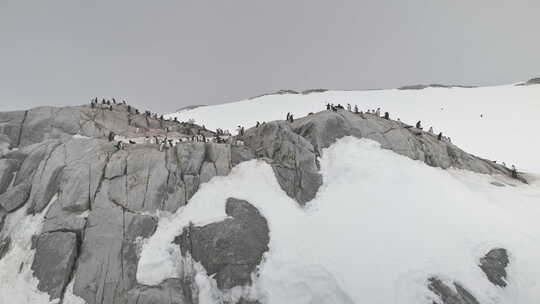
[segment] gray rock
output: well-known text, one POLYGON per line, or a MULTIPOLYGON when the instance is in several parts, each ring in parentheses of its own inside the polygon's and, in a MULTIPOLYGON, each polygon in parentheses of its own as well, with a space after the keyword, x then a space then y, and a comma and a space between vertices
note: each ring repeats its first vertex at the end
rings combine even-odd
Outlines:
POLYGON ((439 297, 443 304, 480 304, 473 295, 458 283, 453 282, 456 292, 439 279, 435 277, 428 278, 428 288, 435 294, 439 297))
POLYGON ((328 147, 338 139, 345 136, 353 136, 359 138, 368 138, 380 143, 382 148, 391 150, 415 160, 420 160, 431 166, 438 167, 445 169, 451 167, 468 170, 479 173, 488 174, 502 174, 510 177, 512 172, 503 166, 467 153, 449 142, 437 140, 435 135, 411 127, 399 122, 382 118, 372 114, 366 114, 362 115, 343 110, 338 112, 324 111, 295 120, 292 126, 295 132, 309 140, 318 153, 322 153, 322 149, 328 147))
POLYGON ((0 133, 5 135, 9 140, 11 144, 17 145, 20 137, 21 131, 21 127, 24 121, 27 111, 15 111, 11 112, 0 112, 0 133))
MULTIPOLYGON (((55 194, 57 194, 60 187, 61 174, 66 164, 65 149, 64 145, 58 141, 54 141, 47 145, 43 161, 40 162, 32 177, 32 188, 29 199, 28 213, 33 214, 41 212, 51 200, 55 194)), ((22 170, 28 161, 32 160, 32 154, 25 161, 20 169, 22 170)))
POLYGON ((486 275, 489 281, 495 285, 503 288, 507 286, 506 276, 507 278, 506 268, 509 264, 509 260, 508 255, 506 249, 502 248, 496 248, 489 251, 485 256, 481 258, 479 266, 486 275))
POLYGON ((518 84, 516 85, 520 86, 529 85, 533 85, 540 84, 540 77, 536 77, 538 78, 533 78, 528 80, 527 82, 518 84))
POLYGON ((0 260, 6 255, 10 248, 11 240, 11 239, 9 236, 2 239, 0 239, 0 260))
POLYGON ((34 274, 39 280, 38 289, 49 294, 51 300, 61 298, 66 287, 70 280, 75 262, 78 252, 77 238, 75 233, 67 232, 52 232, 43 234, 38 238, 36 251, 32 267, 34 274))
POLYGON ((138 260, 138 249, 136 243, 137 238, 147 238, 154 232, 157 222, 153 217, 129 211, 125 206, 112 201, 110 196, 109 182, 115 181, 104 179, 91 210, 85 230, 77 272, 75 278, 73 292, 82 298, 89 304, 103 304, 126 303, 128 291, 136 285, 135 277, 138 260))
POLYGON ((204 160, 205 160, 205 143, 187 143, 185 144, 177 145, 175 148, 176 153, 176 157, 180 166, 180 169, 183 175, 198 175, 204 160))
POLYGON ((322 178, 318 171, 319 170, 316 156, 316 152, 312 144, 304 138, 293 132, 289 123, 285 122, 271 122, 262 125, 257 128, 252 128, 248 130, 243 138, 245 145, 251 149, 258 158, 268 158, 272 160, 271 164, 278 181, 282 189, 292 198, 302 205, 314 198, 322 182, 322 178))
POLYGON ((62 202, 58 201, 53 202, 51 206, 48 210, 45 216, 43 225, 42 232, 65 231, 70 231, 75 233, 82 238, 83 231, 85 227, 86 223, 86 218, 80 213, 76 213, 62 209, 62 202))
POLYGON ((213 164, 215 168, 217 176, 223 176, 228 175, 231 169, 231 147, 229 144, 225 144, 207 143, 205 147, 206 152, 205 161, 213 164))
POLYGON ((51 142, 47 141, 47 142, 40 143, 26 148, 24 153, 26 156, 23 161, 20 168, 15 177, 15 181, 13 182, 13 186, 15 186, 22 182, 26 182, 31 181, 39 166, 46 155, 50 145, 52 144, 56 144, 56 142, 51 142))
POLYGON ((192 293, 189 285, 179 279, 168 279, 157 286, 138 286, 128 292, 127 304, 190 304, 194 303, 192 300, 192 293))
POLYGON ((306 95, 313 93, 322 93, 327 91, 329 90, 325 89, 320 88, 318 89, 310 89, 302 91, 301 94, 306 95))
POLYGON ((255 155, 252 150, 245 146, 231 146, 231 167, 233 167, 237 165, 242 162, 250 160, 255 158, 255 155))
POLYGON ((492 181, 489 183, 495 186, 501 187, 505 187, 506 185, 502 183, 496 181, 492 181))
POLYGON ((204 183, 208 182, 211 178, 217 175, 217 170, 215 165, 211 162, 204 162, 201 168, 200 173, 200 183, 204 183))
POLYGON ((231 217, 221 222, 211 224, 201 227, 191 226, 185 229, 182 234, 175 239, 175 243, 179 244, 183 255, 190 254, 193 259, 203 265, 209 275, 215 274, 215 278, 220 289, 229 289, 235 286, 251 283, 251 274, 262 260, 262 254, 268 250, 269 235, 266 219, 259 213, 257 209, 246 201, 230 198, 226 202, 226 214, 231 217))
POLYGON ((0 194, 4 193, 11 183, 13 181, 15 172, 19 170, 20 166, 20 162, 18 160, 14 159, 0 159, 0 194))
POLYGON ((4 224, 4 223, 7 213, 0 205, 0 232, 2 231, 4 224))
POLYGON ((27 183, 22 183, 18 185, 9 189, 4 193, 0 195, 0 206, 8 212, 12 212, 16 210, 22 206, 26 203, 30 194, 31 188, 31 184, 27 183))

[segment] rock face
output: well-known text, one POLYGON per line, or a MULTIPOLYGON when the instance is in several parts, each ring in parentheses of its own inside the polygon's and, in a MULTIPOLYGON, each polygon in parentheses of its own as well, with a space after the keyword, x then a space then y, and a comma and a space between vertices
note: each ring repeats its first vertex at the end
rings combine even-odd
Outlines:
POLYGON ((128 299, 127 304, 191 304, 193 303, 190 289, 182 288, 186 284, 179 279, 167 279, 158 286, 140 286, 135 288, 128 293, 128 299))
POLYGON ((344 136, 354 136, 358 138, 366 138, 374 140, 380 143, 382 148, 391 150, 415 160, 423 161, 428 165, 445 169, 452 167, 487 174, 502 174, 511 177, 511 171, 503 166, 467 153, 449 142, 438 140, 436 135, 414 128, 397 121, 389 120, 370 114, 357 114, 343 110, 337 112, 325 111, 313 114, 297 120, 291 125, 294 131, 311 142, 316 152, 320 154, 322 149, 328 147, 338 139, 344 136))
MULTIPOLYGON (((456 167, 482 173, 512 175, 508 169, 466 153, 450 143, 438 141, 435 136, 393 121, 369 115, 358 115, 345 111, 316 113, 290 123, 282 121, 270 122, 246 131, 244 136, 236 137, 245 144, 188 142, 161 151, 158 145, 140 143, 119 151, 107 138, 110 132, 126 137, 213 134, 207 130, 194 124, 164 121, 140 114, 125 105, 106 105, 59 108, 45 107, 22 111, 0 113, 0 243, 0 258, 10 251, 10 237, 2 228, 6 218, 22 207, 29 214, 45 214, 41 233, 35 237, 35 255, 32 268, 40 282, 37 288, 48 293, 52 299, 62 299, 68 281, 73 280, 73 292, 89 304, 197 303, 195 280, 188 278, 167 280, 156 286, 143 286, 137 283, 136 274, 139 257, 139 240, 153 235, 158 221, 153 215, 160 211, 173 212, 186 205, 202 184, 217 176, 227 176, 233 167, 241 162, 256 158, 266 161, 272 166, 278 182, 285 193, 301 205, 313 199, 322 183, 317 160, 323 150, 341 137, 349 135, 376 140, 385 148, 440 168, 456 167)), ((176 240, 182 252, 202 264, 209 274, 213 274, 219 288, 224 290, 251 283, 251 277, 268 249, 269 233, 266 220, 250 203, 232 198, 227 201, 226 212, 231 218, 201 227, 190 226, 176 240)), ((501 286, 506 274, 499 253, 489 253, 479 264, 491 281, 501 286)), ((257 303, 244 300, 240 303, 257 303)))
MULTIPOLYGON (((495 285, 503 288, 507 286, 505 269, 509 263, 508 255, 506 249, 502 248, 494 248, 487 253, 484 257, 480 258, 479 268, 486 274, 488 280, 495 285)), ((434 276, 428 279, 428 289, 438 296, 438 297, 443 304, 479 304, 476 298, 465 288, 460 284, 456 282, 450 283, 454 285, 455 291, 439 278, 434 276)))
POLYGON ((204 267, 209 275, 215 274, 215 278, 220 289, 229 289, 235 286, 241 286, 251 283, 251 275, 262 259, 262 255, 268 250, 269 232, 266 220, 258 211, 258 210, 246 201, 230 198, 226 201, 226 214, 231 217, 221 222, 211 224, 201 227, 190 226, 184 230, 182 234, 176 238, 175 242, 179 245, 183 255, 189 254, 194 260, 200 262, 204 267))
POLYGON ((472 294, 459 284, 455 282, 453 284, 456 291, 455 291, 446 284, 439 279, 435 277, 428 278, 428 288, 439 297, 443 304, 480 304, 472 294))
POLYGON ((275 174, 282 189, 291 197, 296 199, 301 205, 313 199, 322 182, 322 178, 318 171, 316 152, 311 143, 301 136, 293 132, 290 124, 285 122, 271 122, 262 125, 257 128, 253 128, 248 130, 243 138, 246 146, 250 148, 258 158, 267 158, 271 159, 271 164, 275 174))
POLYGON ((518 84, 516 85, 520 86, 533 85, 540 84, 540 77, 536 77, 536 78, 529 79, 527 82, 518 84))
POLYGON ((19 160, 13 159, 0 159, 0 194, 4 193, 8 187, 9 187, 13 179, 15 173, 19 170, 20 164, 19 160))
POLYGON ((455 85, 435 84, 431 84, 425 85, 427 84, 418 84, 414 85, 409 85, 398 88, 400 90, 421 90, 427 88, 474 88, 474 86, 459 85, 455 85))
POLYGON ((29 183, 22 183, 10 189, 6 192, 0 196, 0 205, 8 212, 12 212, 16 210, 24 204, 27 200, 30 194, 31 186, 29 183))
POLYGON ((485 256, 481 258, 479 266, 486 275, 490 282, 500 287, 507 287, 506 276, 507 278, 506 268, 509 264, 509 260, 508 255, 506 249, 502 248, 496 248, 489 251, 485 256))
POLYGON ((9 249, 11 242, 11 238, 7 237, 3 239, 0 239, 0 259, 2 259, 5 255, 9 249))
POLYGON ((66 287, 69 282, 71 273, 73 268, 78 249, 77 238, 75 234, 70 232, 52 232, 43 234, 38 238, 36 252, 32 266, 35 275, 39 280, 38 288, 42 291, 49 293, 51 300, 61 298, 66 287))

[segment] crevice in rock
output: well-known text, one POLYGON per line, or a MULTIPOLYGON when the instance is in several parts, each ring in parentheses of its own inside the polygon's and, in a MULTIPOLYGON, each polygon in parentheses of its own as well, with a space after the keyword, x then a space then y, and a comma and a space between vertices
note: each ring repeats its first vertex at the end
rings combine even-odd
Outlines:
POLYGON ((52 155, 57 148, 61 145, 63 145, 62 143, 58 142, 52 147, 52 148, 50 152, 48 154, 44 162, 42 169, 40 173, 40 180, 42 177, 44 172, 47 167, 48 162, 52 156, 52 155))
POLYGON ((150 169, 151 170, 149 166, 147 168, 147 171, 145 183, 145 190, 142 205, 142 209, 146 208, 145 207, 147 198, 149 182, 151 177, 150 169))
POLYGON ((19 132, 17 142, 17 147, 20 147, 22 137, 23 129, 24 125, 28 115, 29 110, 25 110, 24 113, 23 118, 20 124, 19 132))
POLYGON ((106 179, 106 171, 109 164, 110 159, 112 155, 110 153, 106 152, 105 157, 105 164, 102 169, 102 173, 92 199, 89 203, 89 208, 90 212, 92 210, 92 206, 95 201, 97 195, 100 191, 102 186, 103 181, 106 179))

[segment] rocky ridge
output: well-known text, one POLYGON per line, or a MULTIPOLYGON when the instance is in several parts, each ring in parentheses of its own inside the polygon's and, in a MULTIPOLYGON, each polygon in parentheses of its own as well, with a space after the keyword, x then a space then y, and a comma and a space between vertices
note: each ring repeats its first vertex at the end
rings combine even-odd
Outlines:
MULTIPOLYGON (((343 136, 374 139, 384 148, 435 167, 465 169, 480 173, 511 176, 511 171, 505 167, 469 154, 449 142, 439 141, 434 135, 395 121, 368 114, 356 114, 343 110, 337 112, 325 111, 313 114, 290 123, 283 121, 274 121, 246 130, 245 134, 226 143, 204 142, 186 142, 162 151, 154 144, 136 144, 120 150, 107 139, 110 132, 128 137, 163 135, 171 137, 204 133, 211 138, 214 133, 196 125, 157 119, 128 111, 127 105, 114 105, 112 109, 86 106, 59 108, 45 107, 22 111, 0 113, 0 258, 9 252, 10 236, 1 229, 4 218, 22 207, 30 214, 46 212, 42 230, 35 238, 35 257, 31 268, 39 282, 38 288, 61 302, 68 283, 73 280, 73 293, 90 304, 119 303, 198 303, 195 283, 192 277, 166 280, 157 286, 143 286, 135 278, 139 253, 138 240, 152 236, 157 226, 156 210, 173 212, 186 205, 202 184, 214 177, 227 175, 236 164, 254 158, 270 163, 281 188, 302 207, 314 197, 322 183, 317 159, 327 147, 343 136)), ((225 211, 231 219, 201 227, 191 227, 178 236, 176 241, 183 254, 202 264, 210 275, 215 273, 218 288, 225 290, 250 283, 250 276, 262 260, 263 253, 268 250, 269 235, 266 221, 250 203, 230 198, 225 211)), ((492 267, 493 254, 482 264, 490 281, 499 285, 501 269, 492 267)), ((441 283, 430 279, 430 289, 438 295, 444 293, 441 283)), ((256 303, 255 300, 240 299, 244 303, 256 303)))

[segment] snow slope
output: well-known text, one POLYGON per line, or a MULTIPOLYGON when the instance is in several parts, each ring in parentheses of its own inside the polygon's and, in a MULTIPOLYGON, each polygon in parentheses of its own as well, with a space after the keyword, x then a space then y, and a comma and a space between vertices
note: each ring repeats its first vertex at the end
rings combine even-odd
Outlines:
POLYGON ((426 131, 431 125, 437 133, 441 131, 447 136, 451 137, 453 143, 468 152, 485 158, 506 162, 509 168, 514 163, 519 170, 540 173, 540 162, 538 158, 540 147, 539 123, 540 111, 540 85, 520 86, 509 85, 505 86, 470 88, 429 88, 418 90, 330 91, 305 95, 299 94, 269 95, 233 103, 202 107, 171 114, 166 117, 177 117, 183 122, 191 118, 210 129, 220 128, 234 131, 239 124, 250 128, 257 121, 283 120, 287 112, 293 113, 295 117, 305 116, 310 112, 317 112, 323 110, 326 103, 357 104, 361 110, 381 108, 382 112, 388 111, 393 119, 400 118, 403 122, 414 124, 420 119, 426 131))
MULTIPOLYGON (((144 241, 137 276, 138 282, 145 284, 155 284, 168 277, 181 276, 175 270, 181 262, 177 246, 170 243, 190 221, 198 226, 225 219, 225 202, 228 197, 244 199, 256 206, 267 219, 270 230, 270 244, 252 290, 242 292, 261 295, 270 304, 301 303, 381 303, 431 303, 425 280, 432 275, 460 282, 482 303, 537 303, 540 296, 540 221, 540 189, 539 185, 496 186, 490 183, 495 177, 457 170, 442 170, 380 148, 379 144, 370 140, 344 137, 324 151, 320 162, 324 183, 315 198, 304 210, 281 190, 269 165, 257 160, 241 163, 227 177, 216 177, 204 184, 187 205, 171 216, 162 216, 156 234, 144 241), (509 285, 505 290, 492 285, 477 265, 479 258, 492 248, 498 246, 506 248, 512 257, 508 270, 509 285)), ((199 272, 199 282, 206 282, 200 292, 211 303, 219 303, 219 295, 208 292, 213 280, 199 272)), ((507 180, 498 180, 503 183, 512 183, 507 180)))

